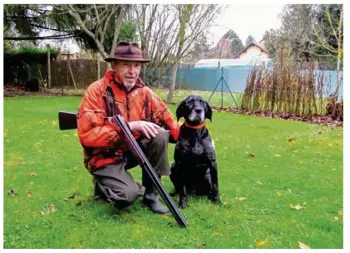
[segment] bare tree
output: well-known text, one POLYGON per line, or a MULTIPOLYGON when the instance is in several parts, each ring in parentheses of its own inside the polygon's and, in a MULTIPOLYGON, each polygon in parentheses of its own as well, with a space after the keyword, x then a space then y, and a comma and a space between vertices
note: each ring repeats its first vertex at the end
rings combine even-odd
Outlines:
MULTIPOLYGON (((317 7, 321 9, 321 17, 323 16, 323 20, 317 19, 318 23, 314 22, 312 25, 313 30, 316 38, 313 42, 313 46, 316 48, 320 48, 324 49, 323 52, 319 53, 315 50, 312 51, 312 53, 318 56, 322 56, 327 57, 333 59, 337 62, 337 75, 336 79, 337 79, 336 89, 333 96, 337 99, 339 94, 339 90, 341 81, 340 73, 340 69, 343 57, 343 5, 323 5, 317 7)), ((333 108, 333 115, 335 112, 335 105, 333 108)))
POLYGON ((217 15, 221 10, 223 6, 215 5, 188 5, 176 5, 180 26, 177 34, 176 45, 176 52, 174 56, 174 60, 173 66, 171 70, 171 81, 168 94, 167 101, 166 101, 169 105, 172 101, 176 82, 176 77, 178 66, 179 61, 188 53, 194 42, 202 32, 208 29, 213 23, 217 15))
POLYGON ((69 14, 76 22, 76 24, 81 30, 84 33, 93 40, 100 54, 104 57, 108 57, 109 55, 108 50, 112 55, 114 46, 116 45, 119 34, 121 24, 123 20, 125 12, 127 11, 128 5, 115 5, 117 4, 109 5, 97 5, 93 4, 85 5, 59 4, 61 5, 53 5, 58 14, 69 14), (115 22, 114 29, 113 41, 112 45, 110 49, 106 49, 104 45, 105 39, 107 36, 109 24, 114 21, 115 22))

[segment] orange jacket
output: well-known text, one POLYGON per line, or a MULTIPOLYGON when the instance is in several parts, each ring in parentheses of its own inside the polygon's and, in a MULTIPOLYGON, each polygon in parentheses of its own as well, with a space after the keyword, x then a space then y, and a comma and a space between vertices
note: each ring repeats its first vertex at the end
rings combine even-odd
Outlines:
MULTIPOLYGON (((79 108, 77 121, 79 138, 81 143, 84 148, 84 163, 86 168, 91 172, 106 164, 114 163, 123 158, 125 153, 126 149, 120 138, 120 128, 106 119, 107 115, 106 106, 104 100, 107 87, 110 86, 114 93, 116 102, 123 118, 125 122, 143 120, 151 121, 169 130, 171 139, 177 142, 179 131, 179 125, 166 105, 153 91, 144 84, 139 77, 134 87, 128 92, 126 92, 118 77, 111 71, 107 71, 103 78, 92 83, 87 89, 79 108)), ((135 138, 141 137, 141 133, 133 133, 135 138)))

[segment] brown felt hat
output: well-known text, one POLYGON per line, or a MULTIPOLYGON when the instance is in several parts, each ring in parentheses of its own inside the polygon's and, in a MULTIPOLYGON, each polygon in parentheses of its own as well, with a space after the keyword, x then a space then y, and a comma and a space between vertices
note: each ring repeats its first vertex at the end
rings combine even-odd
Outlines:
POLYGON ((142 52, 137 42, 119 42, 116 46, 114 51, 114 55, 110 57, 105 58, 105 61, 110 62, 114 61, 115 60, 119 60, 130 61, 141 62, 145 63, 151 61, 148 59, 144 59, 142 55, 142 52))

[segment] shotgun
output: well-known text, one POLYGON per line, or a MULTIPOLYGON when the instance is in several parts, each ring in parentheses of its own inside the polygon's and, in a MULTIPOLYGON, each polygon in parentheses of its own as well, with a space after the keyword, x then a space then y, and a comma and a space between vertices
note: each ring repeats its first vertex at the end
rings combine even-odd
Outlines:
MULTIPOLYGON (((109 121, 116 124, 120 127, 122 132, 122 136, 128 148, 135 158, 142 169, 144 169, 151 179, 153 183, 176 220, 178 224, 182 227, 187 228, 186 222, 184 218, 177 208, 171 197, 162 184, 157 174, 152 166, 144 154, 131 132, 129 128, 123 120, 121 116, 118 115, 113 117, 107 117, 109 121)), ((73 129, 77 128, 77 115, 74 113, 60 111, 58 115, 59 117, 59 126, 60 130, 64 130, 73 129)))

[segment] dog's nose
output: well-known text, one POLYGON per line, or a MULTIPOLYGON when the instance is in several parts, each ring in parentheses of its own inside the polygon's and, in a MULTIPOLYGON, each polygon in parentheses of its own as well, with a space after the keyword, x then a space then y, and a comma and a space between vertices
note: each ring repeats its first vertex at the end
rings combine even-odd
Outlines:
POLYGON ((198 114, 202 112, 202 109, 195 109, 196 113, 198 113, 198 114))

